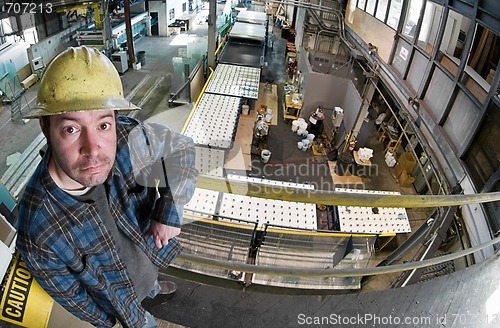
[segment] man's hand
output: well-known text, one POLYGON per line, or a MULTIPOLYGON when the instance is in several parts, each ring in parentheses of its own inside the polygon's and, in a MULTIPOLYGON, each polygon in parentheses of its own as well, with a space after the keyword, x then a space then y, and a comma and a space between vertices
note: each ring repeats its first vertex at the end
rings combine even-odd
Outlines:
POLYGON ((154 220, 151 220, 150 228, 146 234, 146 236, 153 236, 156 247, 160 249, 164 246, 167 245, 169 240, 179 235, 182 229, 175 227, 169 226, 158 222, 154 220))

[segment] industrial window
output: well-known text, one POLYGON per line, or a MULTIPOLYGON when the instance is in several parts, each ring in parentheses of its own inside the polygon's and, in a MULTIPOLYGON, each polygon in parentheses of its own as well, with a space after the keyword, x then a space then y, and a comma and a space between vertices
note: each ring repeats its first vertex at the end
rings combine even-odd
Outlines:
POLYGON ((387 25, 388 25, 394 29, 397 29, 401 15, 403 1, 401 0, 392 0, 390 4, 390 6, 387 21, 387 25))
POLYGON ((35 27, 31 27, 33 28, 28 28, 23 31, 23 34, 25 42, 26 42, 33 45, 34 43, 35 45, 38 41, 37 32, 35 27))
POLYGON ((3 35, 11 34, 12 35, 4 36, 2 38, 2 43, 10 42, 11 43, 15 43, 16 41, 16 37, 13 33, 15 28, 17 32, 17 26, 13 20, 12 22, 10 18, 0 19, 0 31, 1 29, 3 35))
POLYGON ((187 4, 185 3, 183 3, 182 6, 182 12, 186 12, 187 8, 187 4))
POLYGON ((387 14, 388 0, 378 0, 376 12, 375 17, 383 22, 385 22, 386 14, 387 14))
POLYGON ((8 34, 13 32, 13 30, 10 19, 9 18, 5 18, 0 20, 2 29, 4 34, 8 34))
POLYGON ((175 17, 175 9, 170 9, 169 12, 169 20, 173 20, 175 17))
POLYGON ((402 34, 411 38, 415 38, 415 32, 419 18, 421 9, 423 4, 423 0, 410 0, 407 13, 406 13, 404 26, 403 29, 402 34))
POLYGON ((464 49, 464 42, 460 41, 461 36, 469 30, 471 20, 455 11, 449 10, 444 32, 441 43, 438 50, 438 59, 441 63, 443 67, 456 77, 461 58, 461 55, 464 49))
POLYGON ((500 143, 497 141, 500 140, 500 108, 492 102, 486 113, 480 128, 477 130, 477 134, 474 138, 472 143, 465 155, 463 159, 475 186, 478 191, 482 190, 488 180, 500 167, 500 143))
MULTIPOLYGON (((500 235, 500 201, 496 201, 494 202, 490 202, 485 204, 485 208, 487 213, 491 229, 496 237, 500 235)), ((494 186, 491 190, 486 190, 489 192, 496 192, 500 191, 500 180, 497 180, 494 186)))
POLYGON ((357 3, 358 8, 363 9, 361 10, 365 10, 366 0, 358 0, 358 5, 357 3))
POLYGON ((428 1, 426 5, 421 27, 417 42, 417 45, 424 50, 427 54, 432 55, 434 50, 436 46, 437 35, 443 20, 443 7, 432 2, 428 1))
POLYGON ((368 0, 367 3, 366 8, 366 12, 371 15, 375 15, 376 0, 368 0))
MULTIPOLYGON (((500 137, 500 108, 493 103, 489 107, 480 128, 469 149, 463 159, 472 180, 478 192, 495 192, 500 191, 500 144, 498 141, 500 137)), ((489 225, 496 237, 500 234, 500 201, 485 203, 484 207, 488 216, 489 225)))
MULTIPOLYGON (((499 44, 500 44, 499 36, 490 30, 478 24, 475 32, 474 39, 467 64, 489 84, 491 84, 497 69, 497 63, 499 62, 500 52, 499 44)), ((465 37, 458 35, 459 40, 465 37)))
MULTIPOLYGON (((382 21, 386 24, 396 30, 400 19, 402 8, 403 0, 351 0, 352 3, 356 3, 356 7, 364 11, 368 14, 382 21)), ((422 0, 415 0, 418 1, 424 1, 422 0)))

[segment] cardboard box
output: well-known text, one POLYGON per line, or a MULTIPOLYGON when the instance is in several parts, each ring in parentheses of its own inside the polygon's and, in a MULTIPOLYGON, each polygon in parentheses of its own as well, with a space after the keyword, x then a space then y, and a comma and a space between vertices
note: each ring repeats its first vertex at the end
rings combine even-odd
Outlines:
POLYGON ((397 178, 398 177, 399 177, 403 171, 410 172, 412 172, 413 169, 416 164, 416 160, 411 152, 403 152, 399 157, 397 163, 394 168, 394 172, 397 178))
POLYGON ((409 173, 405 170, 403 170, 400 175, 399 174, 398 180, 400 187, 406 188, 411 187, 414 182, 415 182, 415 178, 408 174, 409 173))

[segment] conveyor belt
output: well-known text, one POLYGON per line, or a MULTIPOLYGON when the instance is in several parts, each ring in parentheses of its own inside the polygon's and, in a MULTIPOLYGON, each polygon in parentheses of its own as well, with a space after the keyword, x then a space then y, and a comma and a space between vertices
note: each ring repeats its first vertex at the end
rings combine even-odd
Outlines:
POLYGON ((263 64, 262 60, 264 52, 264 47, 260 45, 249 44, 243 43, 234 43, 229 41, 224 48, 219 58, 219 63, 228 64, 239 65, 260 68, 263 64))

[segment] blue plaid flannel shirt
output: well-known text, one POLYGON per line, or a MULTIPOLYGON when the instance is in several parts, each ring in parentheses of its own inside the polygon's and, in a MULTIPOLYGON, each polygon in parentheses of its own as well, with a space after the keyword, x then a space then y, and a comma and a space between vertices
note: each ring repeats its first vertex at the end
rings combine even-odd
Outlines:
MULTIPOLYGON (((119 258, 111 234, 103 224, 94 203, 81 203, 59 188, 50 177, 47 169, 49 150, 31 178, 19 204, 19 225, 17 246, 30 271, 38 282, 58 303, 79 318, 98 327, 112 327, 117 317, 126 327, 142 327, 145 321, 145 311, 137 298, 123 262, 119 258)), ((166 268, 181 250, 179 242, 174 239, 161 249, 156 248, 152 237, 144 237, 151 219, 180 228, 183 205, 188 202, 194 192, 197 173, 195 167, 195 149, 191 139, 173 132, 166 127, 152 124, 145 124, 129 117, 117 117, 117 150, 116 159, 108 180, 110 209, 119 229, 145 252, 154 264, 161 268, 166 268), (168 180, 170 204, 162 205, 164 216, 152 218, 152 210, 156 197, 156 190, 138 183, 133 171, 145 173, 148 166, 147 161, 152 161, 155 153, 164 158, 167 170, 171 173, 168 180), (145 135, 130 145, 129 134, 136 126, 145 135), (131 154, 134 150, 136 163, 132 164, 131 154), (145 163, 136 162, 143 157, 147 159, 145 163), (161 149, 152 150, 151 145, 161 149)))

